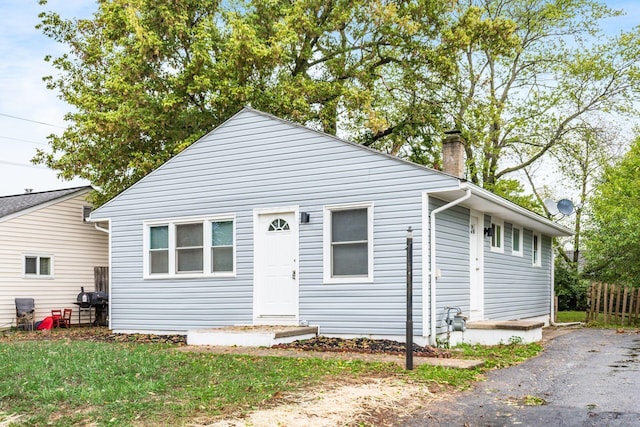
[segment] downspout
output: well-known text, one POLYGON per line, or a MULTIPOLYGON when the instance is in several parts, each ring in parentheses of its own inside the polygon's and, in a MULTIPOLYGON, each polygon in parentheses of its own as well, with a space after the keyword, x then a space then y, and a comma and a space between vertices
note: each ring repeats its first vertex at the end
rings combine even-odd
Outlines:
POLYGON ((98 222, 94 223, 94 225, 96 230, 104 232, 108 234, 110 232, 109 229, 105 228, 100 226, 98 222))
POLYGON ((461 203, 471 197, 471 189, 467 187, 466 183, 462 183, 460 189, 465 189, 465 195, 438 208, 433 210, 430 215, 430 237, 429 241, 430 247, 430 335, 429 339, 432 346, 436 346, 436 269, 436 227, 435 216, 439 213, 461 203))
POLYGON ((555 320, 555 253, 553 247, 553 242, 551 245, 551 259, 550 274, 551 278, 550 291, 550 314, 549 325, 553 325, 555 323, 554 318, 555 320))

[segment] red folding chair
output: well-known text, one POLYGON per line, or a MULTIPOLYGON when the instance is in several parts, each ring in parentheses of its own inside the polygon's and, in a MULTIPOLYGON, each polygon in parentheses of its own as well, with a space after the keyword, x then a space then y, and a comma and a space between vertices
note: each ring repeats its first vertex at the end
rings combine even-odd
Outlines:
POLYGON ((60 326, 62 317, 62 310, 51 310, 51 315, 53 319, 53 327, 55 328, 60 326))
POLYGON ((71 322, 72 310, 73 309, 65 308, 63 312, 62 318, 61 318, 59 323, 61 327, 68 328, 72 327, 71 326, 71 322))

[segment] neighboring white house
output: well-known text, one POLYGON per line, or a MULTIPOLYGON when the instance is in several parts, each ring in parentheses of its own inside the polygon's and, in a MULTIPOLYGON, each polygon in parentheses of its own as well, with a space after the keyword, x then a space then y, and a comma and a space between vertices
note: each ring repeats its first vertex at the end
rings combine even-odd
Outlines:
POLYGON ((77 323, 77 307, 74 303, 81 287, 88 291, 94 290, 94 267, 108 265, 108 234, 98 229, 95 224, 86 221, 92 206, 85 200, 92 187, 86 186, 73 188, 0 197, 0 329, 15 326, 15 298, 35 298, 35 321, 50 315, 52 309, 74 308, 72 323, 77 323))
POLYGON ((549 321, 553 291, 552 237, 571 235, 569 230, 466 181, 461 174, 463 164, 461 140, 454 134, 447 138, 446 163, 454 165, 449 174, 437 171, 246 108, 91 214, 92 220, 110 221, 110 327, 117 332, 166 331, 184 333, 193 329, 239 324, 317 324, 323 335, 403 337, 405 332, 406 284, 406 229, 412 226, 414 239, 414 334, 419 339, 434 342, 436 335, 447 331, 443 320, 449 307, 457 307, 473 322, 533 319, 538 323, 549 321))

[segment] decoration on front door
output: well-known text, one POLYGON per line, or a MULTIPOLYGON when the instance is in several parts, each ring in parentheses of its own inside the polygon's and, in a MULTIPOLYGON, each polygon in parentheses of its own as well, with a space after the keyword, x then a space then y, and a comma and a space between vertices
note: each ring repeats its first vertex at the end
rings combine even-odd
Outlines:
POLYGON ((290 230, 289 224, 288 224, 286 220, 280 218, 276 218, 278 219, 275 219, 270 223, 268 231, 286 231, 290 230))

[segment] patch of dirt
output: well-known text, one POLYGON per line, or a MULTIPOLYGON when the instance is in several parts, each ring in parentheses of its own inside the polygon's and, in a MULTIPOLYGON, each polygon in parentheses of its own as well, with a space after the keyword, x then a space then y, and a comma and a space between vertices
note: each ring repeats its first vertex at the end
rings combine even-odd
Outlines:
POLYGON ((240 427, 244 426, 259 427, 284 426, 324 427, 343 426, 361 426, 368 425, 384 427, 397 425, 398 421, 421 408, 424 400, 434 398, 425 385, 405 382, 397 378, 369 378, 360 383, 334 384, 297 393, 284 397, 282 403, 272 407, 258 410, 232 418, 228 418, 211 423, 190 424, 191 427, 240 427))
MULTIPOLYGON (((289 343, 273 345, 273 348, 302 350, 307 351, 338 352, 401 355, 406 353, 406 345, 400 342, 386 339, 377 339, 361 338, 347 339, 318 336, 314 338, 303 340, 299 340, 289 343)), ((423 347, 413 343, 413 356, 424 357, 451 358, 451 352, 446 350, 427 346, 423 347)))

